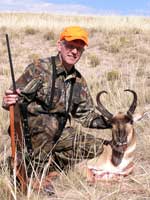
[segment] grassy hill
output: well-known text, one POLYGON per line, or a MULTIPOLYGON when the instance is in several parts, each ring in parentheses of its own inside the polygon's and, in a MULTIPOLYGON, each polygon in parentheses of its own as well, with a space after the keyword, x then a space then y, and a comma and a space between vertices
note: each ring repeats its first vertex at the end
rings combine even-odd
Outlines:
MULTIPOLYGON (((92 94, 94 101, 98 91, 103 90, 107 90, 109 94, 103 100, 106 106, 111 112, 115 113, 120 110, 126 111, 132 100, 130 96, 124 92, 124 89, 132 89, 136 91, 138 96, 138 104, 137 111, 144 111, 150 108, 150 22, 150 18, 146 17, 128 16, 73 16, 42 14, 19 13, 0 13, 0 104, 2 101, 2 97, 6 88, 8 88, 11 82, 5 35, 7 33, 9 34, 16 80, 27 65, 37 58, 42 58, 57 54, 56 43, 59 37, 59 33, 65 26, 74 25, 79 25, 87 29, 89 33, 89 44, 80 61, 76 66, 82 73, 86 79, 92 94)), ((124 200, 128 199, 135 200, 150 199, 150 156, 149 152, 150 148, 150 125, 149 120, 144 120, 135 125, 137 136, 137 149, 135 161, 135 170, 133 174, 125 178, 120 183, 97 183, 93 185, 88 184, 85 180, 80 177, 73 171, 67 175, 63 175, 58 179, 54 181, 58 197, 55 199, 72 200, 103 200, 124 200)), ((6 132, 9 122, 9 117, 7 112, 0 108, 0 140, 1 160, 5 160, 6 156, 9 152, 9 139, 6 132)), ((8 192, 13 192, 11 188, 7 171, 3 169, 0 175, 0 183, 1 187, 0 192, 0 199, 8 199, 8 192)), ((22 199, 48 199, 45 196, 39 197, 30 190, 28 198, 20 197, 22 199)), ((95 132, 101 135, 107 135, 105 131, 100 130, 95 132)))

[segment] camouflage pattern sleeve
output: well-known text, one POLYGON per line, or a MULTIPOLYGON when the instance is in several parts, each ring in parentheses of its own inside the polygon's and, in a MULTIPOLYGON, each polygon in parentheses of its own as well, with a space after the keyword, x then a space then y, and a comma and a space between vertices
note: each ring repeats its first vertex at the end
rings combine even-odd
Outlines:
POLYGON ((39 79, 41 74, 41 70, 40 67, 41 69, 40 65, 39 67, 34 64, 34 63, 30 63, 32 64, 28 65, 22 75, 17 79, 16 83, 16 87, 19 88, 20 88, 21 91, 23 91, 27 85, 31 82, 36 79, 39 79))
POLYGON ((73 100, 73 105, 72 114, 76 121, 82 124, 82 126, 86 127, 95 128, 105 129, 106 128, 110 128, 110 126, 106 119, 101 115, 95 112, 96 109, 94 103, 87 85, 85 79, 84 80, 83 76, 79 82, 77 78, 77 80, 74 87, 73 100))
MULTIPOLYGON (((34 65, 32 64, 28 66, 25 70, 21 76, 20 74, 20 76, 16 82, 16 88, 18 88, 22 91, 27 84, 31 81, 33 77, 33 73, 32 73, 34 70, 33 71, 34 65)), ((5 105, 3 101, 2 103, 2 107, 5 109, 8 109, 5 105)), ((12 89, 12 86, 11 85, 9 89, 13 90, 12 89)))
MULTIPOLYGON (((41 71, 40 67, 38 67, 33 63, 32 63, 26 67, 24 71, 16 81, 16 88, 19 88, 21 92, 21 95, 19 97, 19 101, 20 101, 24 98, 25 98, 29 101, 31 101, 30 96, 32 96, 33 99, 33 94, 37 89, 37 86, 39 86, 39 83, 43 82, 41 80, 41 71), (27 93, 29 95, 24 95, 27 93), (32 95, 30 95, 31 93, 32 95)), ((4 103, 3 101, 2 103, 2 107, 5 109, 7 109, 7 108, 4 103)), ((9 89, 12 89, 12 87, 11 85, 9 89)))

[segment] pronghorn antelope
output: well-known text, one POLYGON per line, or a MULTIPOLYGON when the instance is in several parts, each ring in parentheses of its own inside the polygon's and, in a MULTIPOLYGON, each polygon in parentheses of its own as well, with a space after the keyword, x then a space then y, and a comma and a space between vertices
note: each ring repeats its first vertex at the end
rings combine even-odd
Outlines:
POLYGON ((134 167, 133 161, 135 149, 136 149, 136 137, 135 132, 133 126, 133 122, 142 119, 143 115, 139 114, 135 115, 133 114, 136 108, 137 104, 137 95, 134 91, 127 89, 129 90, 124 90, 130 92, 133 94, 133 100, 131 105, 129 109, 126 114, 119 112, 118 114, 114 115, 109 112, 102 104, 100 100, 100 98, 103 93, 107 93, 106 91, 102 91, 97 94, 97 98, 96 99, 98 107, 97 107, 100 112, 109 120, 112 126, 112 139, 107 145, 103 144, 104 148, 103 153, 96 157, 92 159, 86 160, 78 164, 77 168, 80 169, 80 172, 87 177, 88 181, 92 181, 93 182, 99 180, 115 180, 123 176, 125 176, 131 173, 134 167))

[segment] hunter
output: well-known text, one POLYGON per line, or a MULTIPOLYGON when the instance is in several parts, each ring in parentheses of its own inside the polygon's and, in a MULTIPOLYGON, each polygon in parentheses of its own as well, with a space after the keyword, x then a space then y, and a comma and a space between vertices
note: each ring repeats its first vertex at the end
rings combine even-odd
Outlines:
POLYGON ((97 155, 102 153, 104 140, 100 138, 96 138, 91 134, 77 131, 74 127, 66 126, 66 124, 72 117, 84 127, 102 129, 111 128, 111 126, 106 119, 95 111, 95 107, 85 79, 75 67, 75 65, 80 59, 88 43, 88 33, 84 28, 77 26, 71 26, 65 28, 61 33, 58 41, 57 42, 57 48, 58 52, 57 55, 42 59, 39 59, 27 66, 23 74, 18 79, 16 82, 17 89, 15 95, 11 89, 6 90, 3 99, 3 108, 9 110, 9 106, 13 105, 17 102, 20 104, 26 101, 27 105, 27 119, 30 136, 28 140, 31 145, 26 144, 32 152, 32 158, 40 170, 47 163, 50 158, 52 159, 53 166, 60 170, 66 169, 71 165, 85 158, 92 158, 97 155))

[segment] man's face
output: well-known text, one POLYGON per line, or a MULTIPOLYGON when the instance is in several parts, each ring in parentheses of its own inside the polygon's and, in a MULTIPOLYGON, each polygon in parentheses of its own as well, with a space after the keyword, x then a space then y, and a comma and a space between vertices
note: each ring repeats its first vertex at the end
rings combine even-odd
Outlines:
POLYGON ((74 40, 69 42, 64 40, 63 41, 59 41, 57 46, 58 50, 59 53, 63 64, 66 69, 67 70, 69 71, 72 67, 80 58, 84 50, 84 46, 85 46, 84 42, 81 40, 74 40))

